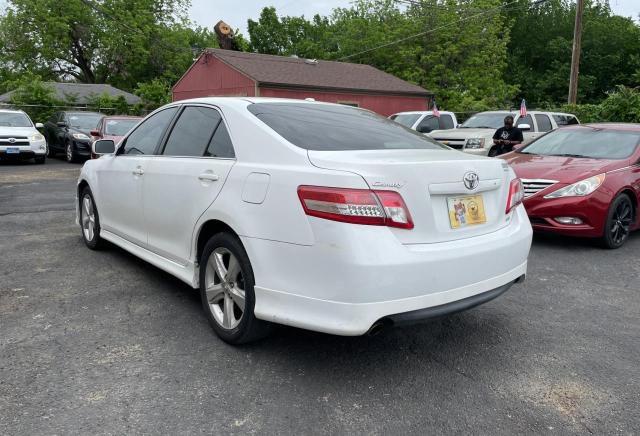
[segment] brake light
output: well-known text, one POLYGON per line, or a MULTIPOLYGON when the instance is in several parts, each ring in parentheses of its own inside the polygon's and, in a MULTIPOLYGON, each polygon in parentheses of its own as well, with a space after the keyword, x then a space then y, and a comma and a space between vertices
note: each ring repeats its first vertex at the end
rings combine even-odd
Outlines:
POLYGON ((412 229, 414 226, 409 212, 400 194, 394 191, 374 191, 366 189, 354 189, 311 186, 300 186, 297 191, 306 215, 337 221, 356 224, 386 226, 407 229, 412 229))
POLYGON ((509 212, 520 204, 521 204, 524 198, 524 191, 521 179, 517 178, 510 181, 509 190, 507 201, 506 209, 505 213, 508 214, 509 212))

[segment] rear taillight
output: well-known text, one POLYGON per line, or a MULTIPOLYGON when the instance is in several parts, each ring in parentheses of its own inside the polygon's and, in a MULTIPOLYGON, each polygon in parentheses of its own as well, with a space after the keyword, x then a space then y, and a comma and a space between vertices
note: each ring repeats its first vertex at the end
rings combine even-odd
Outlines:
POLYGON ((385 226, 409 229, 414 227, 410 214, 400 194, 393 191, 375 191, 364 189, 354 189, 308 186, 300 186, 297 191, 306 215, 337 221, 357 224, 385 226))
POLYGON ((506 209, 505 213, 509 213, 513 209, 520 204, 521 204, 524 198, 524 191, 522 183, 520 179, 516 178, 511 181, 509 187, 509 191, 507 201, 506 209))

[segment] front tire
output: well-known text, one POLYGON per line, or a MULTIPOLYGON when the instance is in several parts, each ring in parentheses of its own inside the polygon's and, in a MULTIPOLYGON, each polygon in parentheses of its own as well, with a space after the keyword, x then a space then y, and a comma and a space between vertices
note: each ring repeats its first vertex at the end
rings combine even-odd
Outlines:
POLYGON ((46 157, 44 156, 41 156, 34 158, 35 163, 38 164, 44 164, 46 159, 46 157))
POLYGON ((625 194, 620 194, 611 204, 608 213, 605 225, 604 234, 602 238, 602 243, 605 248, 612 249, 620 248, 626 241, 630 233, 630 228, 633 222, 634 214, 633 206, 629 196, 625 194))
POLYGON ((67 162, 72 163, 78 162, 77 161, 77 157, 72 143, 71 142, 67 142, 65 146, 65 155, 67 162))
POLYGON ((100 224, 98 212, 92 193, 89 187, 85 187, 81 193, 80 204, 80 223, 83 239, 87 247, 92 250, 99 250, 104 244, 104 242, 100 236, 100 224))
POLYGON ((269 334, 271 325, 254 317, 255 300, 253 271, 247 254, 238 238, 230 233, 218 233, 208 241, 203 251, 200 261, 200 272, 199 277, 201 298, 204 311, 209 322, 215 332, 225 342, 236 345, 261 339, 269 334))
POLYGON ((497 157, 499 151, 497 146, 493 146, 489 151, 488 156, 491 157, 497 157))

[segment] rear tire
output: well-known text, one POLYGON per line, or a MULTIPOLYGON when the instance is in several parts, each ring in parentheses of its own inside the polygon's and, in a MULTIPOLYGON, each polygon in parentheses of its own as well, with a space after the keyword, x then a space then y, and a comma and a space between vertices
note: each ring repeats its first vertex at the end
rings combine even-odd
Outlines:
POLYGON ((82 236, 87 247, 92 250, 98 250, 104 246, 104 241, 100 236, 100 224, 98 211, 91 191, 89 187, 85 187, 82 191, 79 204, 80 212, 79 217, 82 236))
POLYGON ((616 249, 622 247, 628 238, 635 214, 634 208, 629 196, 623 193, 614 199, 609 208, 605 225, 604 234, 601 240, 603 247, 610 249, 616 249))
POLYGON ((254 315, 255 300, 253 271, 247 254, 238 238, 230 233, 223 232, 214 235, 207 243, 201 256, 199 277, 201 298, 204 311, 209 322, 216 334, 225 342, 235 345, 251 342, 266 337, 270 333, 272 325, 267 322, 256 319, 254 315))

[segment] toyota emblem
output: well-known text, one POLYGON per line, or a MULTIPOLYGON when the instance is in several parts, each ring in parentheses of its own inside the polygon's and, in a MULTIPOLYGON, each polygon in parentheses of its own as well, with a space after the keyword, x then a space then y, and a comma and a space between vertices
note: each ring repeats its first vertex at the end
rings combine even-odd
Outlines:
POLYGON ((463 178, 463 182, 466 188, 470 190, 473 190, 478 186, 479 182, 479 176, 474 172, 468 172, 464 174, 463 178))
POLYGON ((14 138, 8 138, 8 142, 11 143, 15 143, 16 141, 16 139, 14 138))

